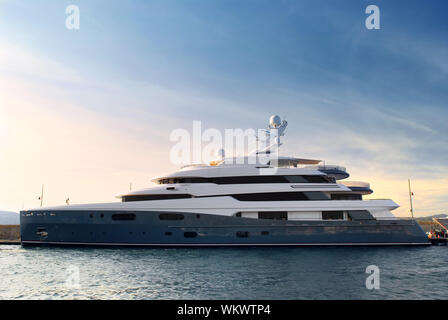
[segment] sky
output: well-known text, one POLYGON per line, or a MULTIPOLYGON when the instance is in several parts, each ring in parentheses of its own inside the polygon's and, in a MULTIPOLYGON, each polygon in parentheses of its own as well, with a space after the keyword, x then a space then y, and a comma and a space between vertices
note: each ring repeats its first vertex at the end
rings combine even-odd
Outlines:
POLYGON ((200 120, 203 128, 264 128, 271 114, 278 114, 289 122, 282 152, 293 156, 322 159, 327 163, 345 166, 351 175, 350 180, 368 181, 375 192, 367 198, 391 198, 402 206, 393 212, 398 216, 409 216, 408 177, 412 183, 416 216, 448 213, 448 38, 447 3, 443 0, 420 1, 300 0, 161 0, 97 1, 77 0, 0 0, 0 210, 17 210, 39 206, 40 187, 45 184, 44 205, 64 204, 67 197, 73 203, 118 201, 114 196, 127 190, 148 187, 152 178, 178 169, 169 159, 172 144, 169 133, 178 128, 192 129, 193 121, 200 120), (380 10, 380 30, 365 28, 366 6, 376 4, 380 10), (66 7, 77 4, 80 11, 80 30, 69 30, 66 26, 66 7))

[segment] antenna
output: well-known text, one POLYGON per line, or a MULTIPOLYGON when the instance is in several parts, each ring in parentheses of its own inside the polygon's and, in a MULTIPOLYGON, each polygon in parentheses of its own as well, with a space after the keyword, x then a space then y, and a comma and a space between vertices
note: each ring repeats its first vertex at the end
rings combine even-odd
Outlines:
MULTIPOLYGON (((264 130, 269 142, 271 144, 262 150, 257 150, 255 154, 272 154, 271 149, 275 148, 278 149, 282 144, 280 140, 280 137, 284 136, 284 133, 288 124, 286 120, 282 120, 278 115, 273 115, 270 117, 268 129, 264 130)), ((257 141, 259 138, 257 135, 257 141)))
POLYGON ((413 194, 411 190, 411 188, 410 179, 408 179, 409 194, 410 200, 410 208, 412 219, 414 219, 413 200, 412 201, 413 194))

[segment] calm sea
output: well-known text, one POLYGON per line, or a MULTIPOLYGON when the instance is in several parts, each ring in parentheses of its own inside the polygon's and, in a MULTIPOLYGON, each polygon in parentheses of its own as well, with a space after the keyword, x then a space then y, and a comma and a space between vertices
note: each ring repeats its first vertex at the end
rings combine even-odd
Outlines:
POLYGON ((448 299, 448 247, 425 247, 329 248, 244 248, 162 249, 104 249, 82 248, 39 248, 25 249, 19 246, 0 246, 0 299, 448 299), (370 265, 378 266, 380 273, 379 281, 380 289, 366 289, 366 268, 370 265))

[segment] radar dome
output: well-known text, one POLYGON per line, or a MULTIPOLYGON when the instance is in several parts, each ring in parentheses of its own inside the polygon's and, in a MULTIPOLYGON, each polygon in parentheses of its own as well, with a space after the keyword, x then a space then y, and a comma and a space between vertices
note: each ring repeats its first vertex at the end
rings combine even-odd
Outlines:
POLYGON ((272 115, 270 118, 270 127, 273 128, 278 128, 281 124, 281 118, 277 115, 272 115))

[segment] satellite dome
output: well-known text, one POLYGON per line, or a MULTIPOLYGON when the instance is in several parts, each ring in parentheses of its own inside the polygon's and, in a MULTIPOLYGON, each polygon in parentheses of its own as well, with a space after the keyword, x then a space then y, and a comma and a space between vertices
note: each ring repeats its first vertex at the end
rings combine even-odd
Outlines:
POLYGON ((273 128, 278 128, 281 124, 281 118, 277 115, 272 115, 270 118, 270 127, 273 128))

